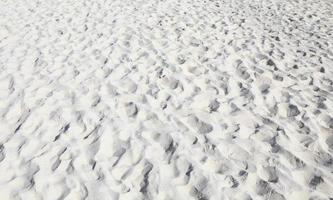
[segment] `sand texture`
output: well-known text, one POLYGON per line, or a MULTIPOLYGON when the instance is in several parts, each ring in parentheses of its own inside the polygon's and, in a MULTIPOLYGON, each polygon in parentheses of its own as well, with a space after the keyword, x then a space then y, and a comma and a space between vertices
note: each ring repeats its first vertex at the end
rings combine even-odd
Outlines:
POLYGON ((327 0, 83 0, 0 0, 0 200, 209 200, 333 200, 333 0, 327 0))

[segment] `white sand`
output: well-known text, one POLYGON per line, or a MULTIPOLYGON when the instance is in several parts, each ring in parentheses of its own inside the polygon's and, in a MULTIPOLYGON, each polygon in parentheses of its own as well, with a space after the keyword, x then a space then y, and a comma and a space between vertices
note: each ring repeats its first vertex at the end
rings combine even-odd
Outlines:
POLYGON ((0 0, 0 200, 37 200, 41 199, 134 200, 144 199, 159 200, 200 200, 261 199, 322 200, 333 199, 333 5, 332 0, 265 0, 261 1, 173 0, 44 0, 0 0))

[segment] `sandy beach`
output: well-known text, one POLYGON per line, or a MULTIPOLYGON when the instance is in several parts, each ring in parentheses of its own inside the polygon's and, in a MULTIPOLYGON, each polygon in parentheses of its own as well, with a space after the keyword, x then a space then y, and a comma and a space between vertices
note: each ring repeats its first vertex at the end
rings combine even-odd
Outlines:
POLYGON ((46 0, 0 0, 0 200, 214 200, 333 200, 333 0, 257 0, 251 1, 235 0, 46 0))

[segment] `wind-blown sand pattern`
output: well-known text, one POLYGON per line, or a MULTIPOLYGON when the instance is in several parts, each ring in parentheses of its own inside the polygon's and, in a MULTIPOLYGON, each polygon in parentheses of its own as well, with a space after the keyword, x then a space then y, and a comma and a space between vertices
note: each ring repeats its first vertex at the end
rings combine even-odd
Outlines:
POLYGON ((259 199, 282 200, 328 200, 333 198, 333 3, 329 0, 276 0, 251 1, 235 0, 87 0, 80 1, 66 0, 25 1, 20 0, 1 0, 0 9, 0 200, 37 200, 41 199, 94 200, 186 200, 259 199))

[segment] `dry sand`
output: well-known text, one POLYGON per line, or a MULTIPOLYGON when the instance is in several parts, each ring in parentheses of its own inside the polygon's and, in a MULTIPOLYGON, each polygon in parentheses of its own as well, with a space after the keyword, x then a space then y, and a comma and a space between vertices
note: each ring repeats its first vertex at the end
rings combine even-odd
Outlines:
POLYGON ((256 199, 283 200, 332 200, 333 194, 333 2, 329 0, 256 0, 252 1, 234 0, 49 0, 0 0, 0 200, 57 200, 191 200, 243 200, 256 199))

